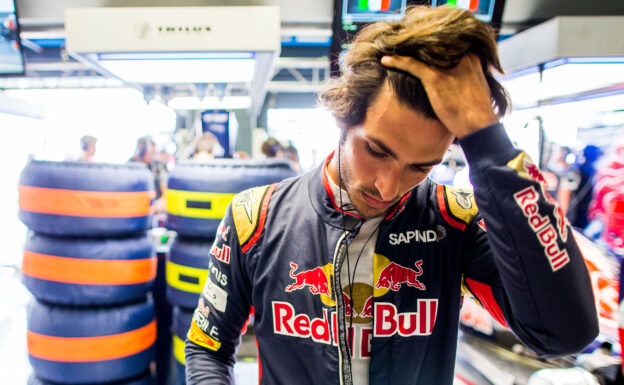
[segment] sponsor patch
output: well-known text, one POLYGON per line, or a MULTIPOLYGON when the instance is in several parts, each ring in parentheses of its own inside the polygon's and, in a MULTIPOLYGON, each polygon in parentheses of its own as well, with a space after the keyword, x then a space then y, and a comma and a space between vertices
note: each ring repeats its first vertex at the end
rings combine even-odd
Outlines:
POLYGON ((418 299, 418 312, 413 312, 399 313, 395 305, 391 303, 375 303, 374 316, 375 321, 374 332, 374 337, 390 337, 398 333, 402 337, 431 335, 436 321, 438 303, 438 299, 418 299))
POLYGON ((208 317, 208 316, 210 312, 210 308, 209 307, 205 305, 203 298, 203 297, 200 296, 198 302, 197 311, 198 311, 206 317, 208 317))
POLYGON ((570 260, 566 249, 559 249, 557 232, 554 228, 548 216, 542 216, 539 212, 539 206, 537 203, 541 195, 537 191, 534 186, 530 186, 514 194, 514 198, 526 218, 529 225, 536 235, 538 240, 543 248, 552 270, 556 271, 565 266, 570 260))
POLYGON ((528 155, 523 152, 508 163, 507 166, 515 170, 521 177, 537 182, 541 190, 541 193, 548 202, 553 205, 553 212, 556 222, 555 224, 558 232, 563 242, 567 242, 568 232, 567 226, 569 223, 561 207, 556 200, 547 193, 548 186, 545 178, 537 166, 536 166, 528 155))
POLYGON ((295 274, 299 267, 296 263, 290 261, 290 267, 289 276, 296 281, 286 286, 285 291, 289 292, 300 289, 308 288, 311 294, 319 294, 327 296, 331 296, 330 287, 330 275, 326 265, 322 267, 319 266, 309 270, 301 271, 295 274))
POLYGON ((244 207, 244 209, 250 224, 253 223, 252 214, 252 210, 254 203, 258 203, 258 200, 254 196, 252 190, 246 190, 241 193, 235 205, 244 207))
POLYGON ((228 264, 230 263, 231 252, 231 248, 227 245, 222 245, 221 249, 220 247, 219 247, 215 244, 213 244, 210 250, 210 254, 212 254, 216 259, 225 263, 228 264))
POLYGON ((207 335, 196 323, 194 319, 188 332, 187 336, 190 340, 198 345, 209 349, 214 351, 218 351, 221 346, 221 342, 212 337, 207 335))
POLYGON ((262 186, 243 191, 232 199, 232 214, 237 234, 241 245, 242 245, 250 239, 255 229, 258 222, 260 208, 262 199, 269 186, 262 186))
POLYGON ((418 260, 415 263, 416 270, 402 266, 394 262, 390 262, 387 266, 380 270, 379 275, 376 280, 375 289, 388 289, 394 291, 398 291, 404 283, 408 286, 416 288, 420 290, 426 290, 425 285, 417 278, 423 274, 422 264, 423 260, 418 260))
POLYGON ((206 282, 202 295, 213 305, 215 309, 221 312, 225 312, 227 305, 227 299, 228 293, 216 284, 209 278, 206 282))
MULTIPOLYGON (((305 339, 310 339, 316 343, 337 346, 337 318, 335 312, 324 307, 322 317, 314 318, 304 313, 297 313, 292 303, 277 301, 272 302, 273 324, 274 334, 305 339)), ((404 313, 396 314, 396 308, 390 303, 376 304, 375 308, 380 310, 379 316, 383 316, 386 323, 380 329, 380 337, 389 337, 397 333, 403 336, 422 335, 431 334, 435 320, 435 314, 431 315, 431 311, 436 312, 437 300, 418 300, 418 313, 404 313), (387 305, 394 309, 394 313, 385 311, 387 305), (409 314, 418 315, 417 319, 410 319, 409 314), (421 301, 426 302, 426 306, 421 305, 421 301), (423 334, 419 333, 423 324, 423 334), (421 321, 421 315, 426 316, 421 321), (411 321, 415 322, 413 327, 411 321)), ((370 358, 371 340, 374 334, 373 327, 349 327, 347 332, 349 336, 348 341, 351 351, 352 357, 359 358, 370 358)))
POLYGON ((222 221, 218 229, 216 236, 218 238, 220 237, 224 242, 228 242, 228 235, 230 228, 230 226, 225 226, 225 225, 222 221))
POLYGON ((209 271, 212 276, 216 282, 225 287, 228 283, 228 277, 225 273, 221 272, 215 264, 211 261, 209 264, 209 271))
POLYGON ((457 191, 451 191, 454 196, 455 194, 457 204, 463 209, 466 210, 470 210, 473 206, 472 202, 470 198, 473 196, 473 192, 469 191, 459 190, 455 190, 457 191))
POLYGON ((416 229, 399 233, 390 233, 388 241, 390 245, 396 245, 414 243, 427 243, 438 242, 446 236, 446 229, 442 226, 438 225, 435 230, 431 229, 425 230, 420 230, 416 229))
POLYGON ((444 219, 451 225, 463 231, 477 213, 478 209, 474 197, 473 191, 459 189, 443 185, 437 185, 437 200, 440 211, 444 219))

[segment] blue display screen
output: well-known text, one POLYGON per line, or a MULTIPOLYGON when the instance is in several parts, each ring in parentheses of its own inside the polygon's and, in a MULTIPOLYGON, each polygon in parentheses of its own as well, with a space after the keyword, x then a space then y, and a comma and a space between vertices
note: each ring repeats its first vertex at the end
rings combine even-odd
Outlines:
POLYGON ((485 22, 491 22, 493 18, 494 8, 495 4, 495 0, 432 0, 431 5, 433 7, 441 6, 446 5, 450 7, 455 7, 471 11, 477 18, 485 22))
POLYGON ((407 0, 343 0, 342 11, 342 19, 343 23, 365 22, 370 22, 390 20, 399 20, 404 15, 406 6, 407 0))

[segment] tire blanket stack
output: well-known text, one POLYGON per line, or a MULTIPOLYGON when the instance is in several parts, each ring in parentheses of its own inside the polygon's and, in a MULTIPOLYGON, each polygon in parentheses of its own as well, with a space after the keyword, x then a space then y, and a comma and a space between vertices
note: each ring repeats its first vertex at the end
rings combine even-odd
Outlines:
POLYGON ((143 385, 152 383, 149 367, 153 359, 156 336, 156 323, 150 291, 156 272, 156 261, 151 240, 146 233, 151 223, 151 204, 154 197, 154 181, 147 167, 141 164, 116 165, 92 163, 31 161, 21 172, 19 186, 19 217, 30 230, 24 246, 22 269, 23 282, 35 297, 27 311, 27 343, 29 358, 34 374, 29 381, 32 385, 53 383, 72 384, 112 383, 122 385, 143 385))
MULTIPOLYGON (((212 270, 213 275, 220 274, 217 268, 209 265, 209 254, 215 251, 212 246, 221 221, 231 200, 237 193, 250 188, 279 182, 296 174, 287 161, 271 159, 265 160, 247 160, 217 159, 204 163, 179 163, 169 176, 167 194, 167 228, 176 232, 177 236, 171 247, 166 266, 167 290, 168 301, 173 305, 173 353, 176 364, 179 384, 185 384, 184 365, 184 343, 199 296, 212 270)), ((228 280, 237 278, 220 276, 211 279, 225 286, 228 280)))

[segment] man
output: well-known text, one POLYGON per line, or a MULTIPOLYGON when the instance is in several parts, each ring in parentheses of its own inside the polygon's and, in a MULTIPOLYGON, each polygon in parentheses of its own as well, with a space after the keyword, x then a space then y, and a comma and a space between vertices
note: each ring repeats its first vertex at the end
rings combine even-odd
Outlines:
POLYGON ((456 9, 412 8, 400 22, 374 24, 361 32, 344 60, 345 74, 321 97, 342 127, 339 148, 316 170, 301 177, 241 193, 232 200, 210 254, 212 268, 189 331, 186 348, 187 384, 232 384, 232 367, 239 335, 251 309, 255 313, 254 330, 257 337, 261 384, 452 384, 458 331, 458 316, 463 294, 472 295, 497 319, 537 353, 546 357, 580 352, 597 335, 597 319, 587 270, 565 219, 551 198, 546 196, 540 172, 525 154, 513 148, 498 120, 508 106, 505 92, 492 76, 490 67, 500 68, 491 30, 468 12, 456 9), (474 192, 437 185, 427 177, 433 166, 441 162, 450 144, 457 139, 470 163, 474 192))
POLYGON ((215 135, 208 131, 206 131, 200 136, 195 140, 194 151, 191 157, 193 161, 207 161, 215 158, 215 156, 222 156, 224 151, 220 145, 218 139, 215 135))
POLYGON ((96 147, 97 139, 93 136, 89 135, 85 135, 80 138, 81 152, 78 161, 85 162, 93 162, 94 156, 96 151, 96 147))
POLYGON ((135 151, 133 155, 130 159, 131 162, 140 162, 145 164, 149 169, 153 175, 155 186, 155 199, 151 206, 152 213, 154 216, 154 222, 157 224, 164 221, 166 208, 166 200, 165 196, 167 183, 167 176, 166 165, 157 160, 156 144, 150 135, 145 135, 137 139, 135 151))

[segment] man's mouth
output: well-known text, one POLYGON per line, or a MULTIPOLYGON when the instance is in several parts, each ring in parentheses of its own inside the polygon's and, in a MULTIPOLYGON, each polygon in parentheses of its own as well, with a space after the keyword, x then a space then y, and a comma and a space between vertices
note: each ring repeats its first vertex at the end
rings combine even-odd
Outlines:
POLYGON ((362 195, 367 205, 374 208, 379 209, 383 209, 388 207, 394 202, 390 201, 384 201, 373 197, 365 192, 362 191, 362 195))

